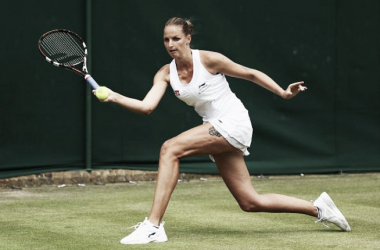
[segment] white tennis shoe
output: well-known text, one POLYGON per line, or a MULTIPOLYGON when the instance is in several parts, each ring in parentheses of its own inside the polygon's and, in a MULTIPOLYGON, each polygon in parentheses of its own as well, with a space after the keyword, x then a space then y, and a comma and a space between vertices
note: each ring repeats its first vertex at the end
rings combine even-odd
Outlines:
POLYGON ((320 222, 324 225, 329 228, 329 226, 323 223, 324 221, 329 222, 334 224, 340 228, 344 231, 351 231, 351 229, 347 221, 344 216, 336 206, 330 197, 326 192, 323 192, 313 203, 313 204, 318 210, 318 219, 315 223, 320 222))
POLYGON ((135 229, 132 233, 125 237, 119 242, 122 244, 145 244, 153 242, 166 242, 168 239, 164 229, 164 222, 161 223, 159 227, 156 226, 149 222, 147 218, 146 217, 144 221, 139 223, 134 226, 130 227, 135 229))

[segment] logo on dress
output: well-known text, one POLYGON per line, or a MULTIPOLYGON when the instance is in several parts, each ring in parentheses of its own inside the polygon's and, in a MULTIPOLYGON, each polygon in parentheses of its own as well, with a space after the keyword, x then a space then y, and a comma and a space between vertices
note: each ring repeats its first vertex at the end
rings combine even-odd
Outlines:
POLYGON ((197 87, 200 89, 206 85, 206 83, 204 83, 200 85, 197 87))
POLYGON ((180 96, 180 91, 178 90, 174 90, 175 96, 180 96))
POLYGON ((198 86, 198 93, 201 94, 208 88, 210 87, 210 84, 209 84, 205 82, 205 83, 202 84, 198 86))

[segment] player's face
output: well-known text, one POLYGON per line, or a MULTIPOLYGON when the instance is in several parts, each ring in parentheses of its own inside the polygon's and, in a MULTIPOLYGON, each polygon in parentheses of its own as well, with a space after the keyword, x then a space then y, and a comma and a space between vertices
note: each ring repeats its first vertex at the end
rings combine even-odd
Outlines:
POLYGON ((167 51, 172 58, 181 58, 187 50, 187 48, 189 48, 188 44, 189 44, 191 40, 191 36, 190 35, 186 36, 183 32, 181 26, 171 25, 170 26, 166 26, 164 30, 164 44, 167 51))

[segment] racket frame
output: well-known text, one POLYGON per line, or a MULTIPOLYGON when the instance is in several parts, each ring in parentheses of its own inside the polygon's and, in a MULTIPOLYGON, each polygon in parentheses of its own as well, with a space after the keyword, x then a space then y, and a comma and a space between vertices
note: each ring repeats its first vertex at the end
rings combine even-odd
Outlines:
POLYGON ((80 75, 91 85, 93 89, 97 89, 99 86, 93 78, 89 75, 87 67, 87 60, 88 52, 87 47, 84 41, 79 35, 72 31, 65 29, 54 29, 43 34, 40 38, 38 42, 38 48, 41 54, 45 59, 48 62, 52 64, 57 67, 61 67, 74 72, 80 75), (55 60, 50 58, 44 53, 42 48, 41 45, 42 40, 46 38, 48 36, 53 33, 60 33, 58 32, 68 33, 73 36, 77 38, 81 43, 83 47, 84 53, 84 55, 82 59, 76 63, 68 65, 65 65, 56 61, 55 60), (82 70, 80 70, 74 67, 80 64, 83 63, 82 70))

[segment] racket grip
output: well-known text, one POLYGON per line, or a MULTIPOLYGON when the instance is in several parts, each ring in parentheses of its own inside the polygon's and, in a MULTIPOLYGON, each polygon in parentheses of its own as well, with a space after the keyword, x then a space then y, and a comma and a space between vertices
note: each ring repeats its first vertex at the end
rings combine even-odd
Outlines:
POLYGON ((99 86, 95 80, 88 74, 85 76, 85 80, 92 86, 92 88, 96 90, 98 87, 99 89, 99 86))

